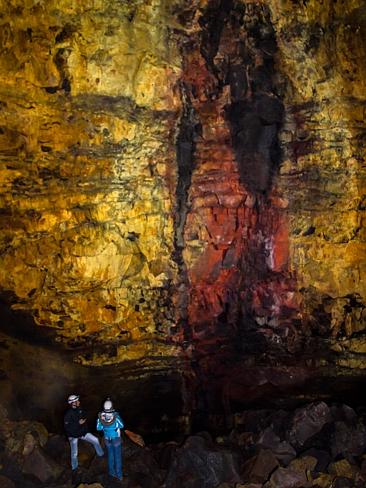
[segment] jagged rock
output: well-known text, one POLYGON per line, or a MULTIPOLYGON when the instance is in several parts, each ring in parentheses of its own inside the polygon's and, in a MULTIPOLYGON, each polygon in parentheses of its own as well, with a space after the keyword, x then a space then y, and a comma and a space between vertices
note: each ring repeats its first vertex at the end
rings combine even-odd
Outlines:
POLYGON ((313 487, 320 488, 328 488, 331 486, 334 479, 334 478, 335 477, 325 473, 320 473, 314 478, 313 483, 313 487))
POLYGON ((315 448, 311 448, 305 452, 304 451, 303 456, 307 457, 314 458, 318 461, 314 469, 318 472, 326 472, 329 464, 331 460, 331 456, 330 455, 327 451, 321 450, 315 448))
MULTIPOLYGON (((69 465, 70 461, 70 446, 68 441, 65 435, 53 434, 49 434, 47 442, 44 447, 45 451, 56 461, 65 465, 69 465)), ((81 454, 81 459, 85 458, 84 450, 89 448, 83 445, 86 443, 80 442, 78 447, 81 454)), ((90 450, 88 450, 88 460, 90 460, 91 455, 95 455, 94 449, 90 455, 90 450)))
POLYGON ((332 405, 330 406, 330 410, 333 420, 337 422, 338 421, 342 421, 347 423, 348 424, 352 424, 357 422, 358 418, 356 413, 354 409, 348 405, 342 404, 340 405, 332 405))
POLYGON ((158 455, 158 460, 159 466, 163 469, 167 469, 170 464, 175 453, 179 446, 177 442, 175 442, 171 441, 167 443, 159 450, 158 455))
POLYGON ((312 485, 308 481, 306 477, 305 473, 301 473, 292 470, 288 468, 282 468, 280 467, 273 473, 270 479, 264 486, 266 488, 302 488, 307 487, 312 485))
POLYGON ((246 463, 244 469, 244 477, 250 481, 254 483, 263 483, 269 479, 270 475, 279 465, 277 459, 271 451, 263 449, 260 449, 257 455, 246 463))
POLYGON ((366 429, 363 423, 358 420, 350 425, 343 422, 339 421, 334 423, 334 431, 332 436, 331 449, 333 459, 340 455, 347 456, 345 455, 357 456, 361 455, 365 451, 366 445, 366 429))
POLYGON ((289 423, 291 422, 292 416, 291 412, 287 411, 280 409, 282 410, 277 410, 271 414, 269 418, 270 422, 270 426, 272 427, 274 431, 282 440, 285 439, 289 423))
POLYGON ((357 466, 353 465, 350 464, 346 459, 342 459, 342 460, 334 462, 329 465, 328 470, 329 474, 336 476, 341 477, 352 479, 354 479, 356 475, 359 470, 358 470, 357 466))
POLYGON ((276 435, 271 427, 268 427, 262 431, 258 437, 256 442, 259 446, 263 446, 265 448, 271 449, 277 447, 277 445, 281 442, 280 438, 276 435))
POLYGON ((272 428, 266 428, 262 433, 257 440, 257 445, 266 449, 270 450, 274 455, 282 464, 287 465, 290 461, 296 457, 296 451, 289 443, 285 441, 281 441, 279 437, 273 432, 272 428))
POLYGON ((308 480, 310 479, 312 471, 313 472, 318 462, 318 461, 315 457, 307 456, 303 456, 293 460, 289 465, 289 469, 305 474, 308 480))
POLYGON ((27 474, 30 474, 34 476, 42 482, 46 483, 56 479, 60 476, 64 468, 63 468, 50 458, 48 454, 38 447, 34 447, 30 453, 24 457, 22 465, 22 471, 27 474))
POLYGON ((309 439, 322 430, 322 429, 326 423, 330 422, 331 418, 331 413, 329 408, 326 403, 322 402, 311 404, 303 408, 296 410, 292 420, 292 425, 287 434, 288 441, 295 447, 302 447, 309 439))
POLYGON ((166 474, 166 470, 160 468, 160 467, 154 456, 153 452, 147 448, 138 448, 131 453, 127 452, 124 455, 124 463, 129 475, 133 477, 134 481, 144 486, 149 486, 152 488, 160 486, 166 474))
POLYGON ((16 454, 22 454, 32 450, 35 445, 44 446, 47 441, 48 433, 44 425, 39 422, 33 421, 24 421, 16 422, 7 420, 2 423, 0 430, 0 436, 6 439, 5 444, 6 449, 9 453, 16 454))
POLYGON ((184 445, 177 450, 167 475, 165 482, 166 488, 179 488, 182 486, 189 488, 213 488, 223 482, 227 482, 231 483, 240 481, 239 468, 239 460, 235 454, 227 449, 213 445, 207 440, 201 436, 191 436, 185 441, 184 445))
POLYGON ((366 484, 366 477, 363 473, 359 472, 360 473, 357 473, 355 478, 354 481, 355 488, 364 488, 364 487, 366 484))
POLYGON ((48 433, 46 428, 40 422, 30 421, 10 421, 7 417, 7 412, 3 407, 1 410, 1 417, 0 437, 4 442, 6 461, 9 469, 9 473, 13 473, 14 479, 21 479, 22 474, 31 475, 42 483, 46 483, 56 480, 63 472, 64 468, 51 458, 43 448, 46 444, 48 440, 48 433))
POLYGON ((338 477, 336 478, 335 478, 332 484, 332 488, 353 488, 354 486, 354 485, 353 481, 346 477, 338 477))

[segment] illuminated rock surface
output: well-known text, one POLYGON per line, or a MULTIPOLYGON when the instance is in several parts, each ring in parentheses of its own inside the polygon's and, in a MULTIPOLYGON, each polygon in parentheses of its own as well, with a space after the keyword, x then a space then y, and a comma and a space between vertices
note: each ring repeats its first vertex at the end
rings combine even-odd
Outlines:
MULTIPOLYGON (((116 0, 1 1, 0 60, 0 226, 0 275, 2 330, 8 335, 33 341, 46 341, 71 366, 60 395, 86 375, 71 368, 73 362, 91 366, 120 367, 133 381, 158 374, 172 378, 171 390, 185 398, 175 412, 231 408, 274 391, 286 391, 314 377, 359 376, 366 366, 363 332, 366 326, 365 293, 365 158, 366 8, 362 0, 294 2, 290 0, 237 1, 159 0, 120 2, 116 0)), ((6 384, 12 355, 7 355, 2 364, 6 384)), ((33 369, 43 369, 40 359, 33 369)), ((161 378, 155 383, 164 390, 161 378)))

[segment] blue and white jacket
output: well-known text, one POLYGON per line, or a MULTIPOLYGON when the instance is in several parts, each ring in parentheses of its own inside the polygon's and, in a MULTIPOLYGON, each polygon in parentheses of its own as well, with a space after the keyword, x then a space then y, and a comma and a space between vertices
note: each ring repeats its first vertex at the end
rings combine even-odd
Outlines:
POLYGON ((124 427, 124 424, 121 418, 117 412, 100 412, 98 415, 97 423, 96 427, 98 431, 103 431, 105 439, 112 439, 121 437, 121 431, 124 427))

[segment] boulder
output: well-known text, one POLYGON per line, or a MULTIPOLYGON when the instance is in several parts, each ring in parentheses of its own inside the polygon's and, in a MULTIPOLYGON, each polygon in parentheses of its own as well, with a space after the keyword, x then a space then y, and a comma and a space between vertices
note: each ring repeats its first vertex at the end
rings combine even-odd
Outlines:
POLYGON ((305 473, 300 473, 288 468, 284 468, 280 467, 273 473, 269 481, 263 486, 266 488, 303 488, 311 486, 308 481, 306 477, 305 473))
POLYGON ((348 478, 344 477, 337 477, 333 482, 331 486, 333 487, 331 488, 353 488, 353 485, 354 487, 353 481, 348 478))
POLYGON ((331 414, 334 421, 343 421, 349 423, 357 421, 357 415, 353 408, 347 405, 343 404, 339 405, 331 405, 330 410, 331 414))
POLYGON ((263 483, 268 480, 271 474, 279 465, 277 460, 273 453, 269 450, 261 449, 257 455, 253 458, 248 461, 245 466, 245 471, 244 478, 252 482, 263 483))
POLYGON ((331 421, 332 418, 330 410, 326 403, 322 402, 312 403, 302 408, 296 410, 292 420, 292 424, 289 430, 288 430, 286 438, 295 448, 301 448, 310 439, 316 434, 321 431, 325 424, 331 421))
MULTIPOLYGON (((61 435, 51 434, 48 438, 47 442, 44 448, 48 455, 57 462, 68 466, 70 462, 70 448, 69 443, 65 435, 61 435)), ((89 444, 81 442, 79 442, 81 450, 83 450, 82 444, 89 444)))
POLYGON ((334 423, 334 430, 331 443, 331 451, 333 458, 335 458, 340 455, 347 456, 345 455, 357 456, 361 455, 366 449, 366 429, 362 422, 355 422, 350 425, 343 421, 339 421, 334 423))
POLYGON ((276 435, 271 427, 269 427, 262 432, 257 441, 258 446, 271 451, 279 462, 285 466, 287 466, 296 456, 296 451, 289 443, 285 441, 281 441, 279 437, 276 435))
POLYGON ((169 466, 173 458, 175 453, 178 448, 179 447, 177 443, 172 441, 167 443, 159 449, 157 456, 157 458, 159 465, 162 469, 168 469, 169 466))
POLYGON ((275 434, 275 433, 271 427, 268 427, 262 431, 257 439, 257 445, 267 449, 272 450, 276 448, 279 444, 281 440, 277 434, 275 434))
POLYGON ((125 456, 124 461, 124 465, 128 471, 129 475, 137 482, 141 484, 142 486, 152 488, 160 486, 166 474, 165 470, 161 469, 152 452, 149 448, 139 448, 138 450, 125 456))
POLYGON ((35 445, 43 446, 47 443, 48 434, 47 430, 41 422, 31 421, 24 421, 16 422, 4 419, 4 421, 1 426, 1 431, 0 435, 5 441, 5 449, 9 454, 18 455, 26 454, 32 450, 35 445))
POLYGON ((313 487, 320 488, 328 488, 332 486, 332 482, 334 478, 334 477, 328 474, 324 473, 320 473, 313 481, 313 487))
POLYGON ((365 488, 366 484, 366 477, 361 473, 357 473, 355 479, 353 480, 354 482, 354 488, 365 488))
POLYGON ((311 456, 303 456, 293 460, 289 465, 289 468, 295 471, 300 472, 306 473, 309 472, 313 472, 318 462, 316 458, 311 456))
POLYGON ((34 476, 43 483, 45 483, 57 479, 61 474, 64 469, 60 466, 43 451, 40 447, 36 446, 32 450, 24 459, 22 466, 22 472, 26 474, 30 474, 34 476))
POLYGON ((328 470, 329 474, 334 475, 338 477, 342 477, 352 479, 354 479, 359 470, 358 470, 357 466, 349 464, 351 463, 345 459, 343 459, 336 462, 331 463, 328 468, 328 470))
POLYGON ((230 450, 214 444, 202 436, 196 435, 187 438, 183 446, 176 451, 165 481, 165 488, 180 488, 183 486, 186 488, 216 488, 220 483, 227 482, 232 483, 241 481, 239 474, 239 460, 237 455, 230 450))
POLYGON ((314 469, 315 471, 320 472, 324 472, 326 471, 328 466, 331 461, 331 457, 329 453, 326 451, 314 448, 309 449, 303 453, 303 456, 315 458, 317 461, 317 463, 314 469))

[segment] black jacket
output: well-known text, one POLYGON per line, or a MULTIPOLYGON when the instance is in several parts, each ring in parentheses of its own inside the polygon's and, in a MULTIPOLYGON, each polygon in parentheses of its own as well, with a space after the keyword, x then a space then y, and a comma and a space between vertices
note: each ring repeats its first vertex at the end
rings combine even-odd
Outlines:
POLYGON ((69 408, 66 412, 64 416, 64 426, 66 433, 68 437, 80 437, 85 436, 88 430, 86 423, 82 424, 78 423, 80 419, 85 419, 86 415, 80 407, 75 408, 69 408))

